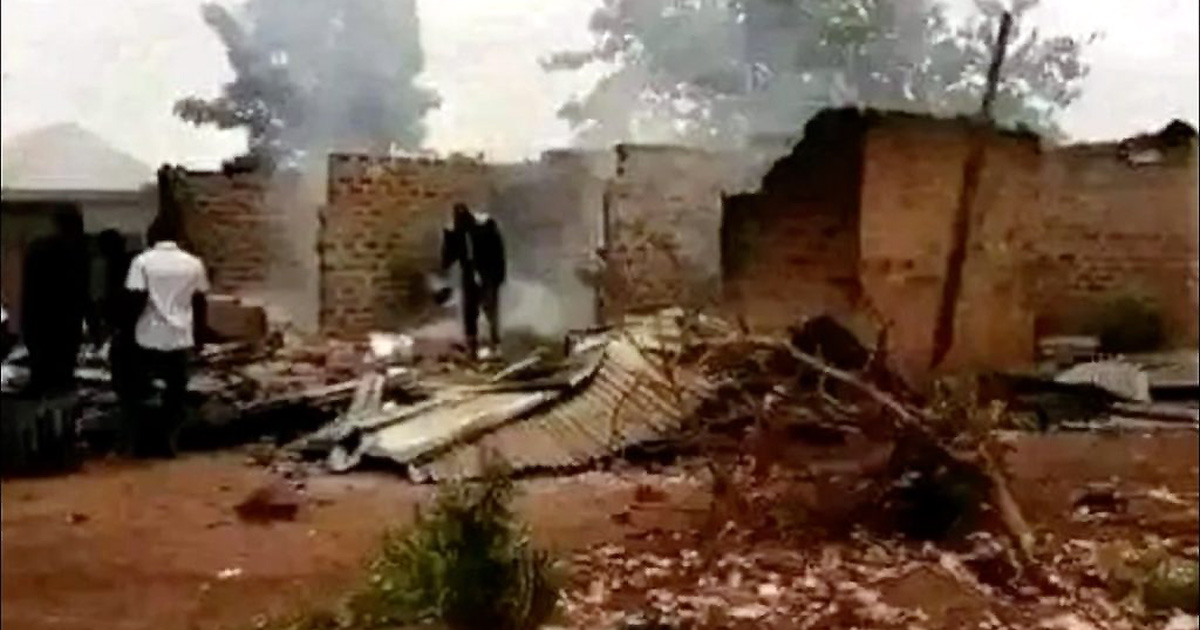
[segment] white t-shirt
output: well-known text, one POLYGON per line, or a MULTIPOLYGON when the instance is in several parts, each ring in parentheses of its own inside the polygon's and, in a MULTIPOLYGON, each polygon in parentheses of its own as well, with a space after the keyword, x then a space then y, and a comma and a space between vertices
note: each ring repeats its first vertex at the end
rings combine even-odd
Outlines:
POLYGON ((170 351, 190 348, 195 345, 192 300, 195 294, 209 291, 204 264, 196 257, 180 249, 175 242, 163 241, 139 255, 132 261, 125 287, 132 291, 146 292, 148 296, 147 304, 136 325, 135 337, 139 346, 153 350, 170 351))

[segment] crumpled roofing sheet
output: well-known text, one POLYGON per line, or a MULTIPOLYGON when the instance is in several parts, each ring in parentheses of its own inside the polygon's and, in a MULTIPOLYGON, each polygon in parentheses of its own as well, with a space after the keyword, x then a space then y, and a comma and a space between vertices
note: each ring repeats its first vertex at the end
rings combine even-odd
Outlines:
MULTIPOLYGON (((513 472, 576 467, 634 445, 669 436, 698 404, 707 387, 699 378, 691 377, 674 385, 668 385, 634 342, 618 336, 607 342, 598 367, 588 380, 563 396, 468 440, 412 458, 409 474, 418 481, 433 481, 477 477, 487 462, 500 462, 513 472)), ((506 401, 475 401, 480 406, 499 405, 506 401)))
POLYGON ((449 446, 470 440, 516 418, 521 417, 579 387, 595 373, 602 358, 600 348, 582 356, 569 368, 565 378, 555 383, 527 388, 509 389, 498 383, 497 389, 452 389, 436 395, 433 400, 379 416, 384 419, 394 415, 400 420, 376 423, 370 417, 353 422, 364 436, 358 450, 364 455, 388 459, 405 464, 449 446))

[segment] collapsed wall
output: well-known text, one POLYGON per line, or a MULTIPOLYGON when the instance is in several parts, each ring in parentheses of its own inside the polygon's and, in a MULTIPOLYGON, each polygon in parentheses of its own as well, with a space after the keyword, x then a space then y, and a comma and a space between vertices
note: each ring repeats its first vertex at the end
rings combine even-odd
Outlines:
POLYGON ((1085 329, 1114 298, 1126 296, 1148 301, 1164 316, 1167 332, 1176 342, 1196 346, 1198 321, 1197 282, 1200 205, 1197 200, 1199 174, 1194 131, 1178 122, 1161 133, 1120 142, 1069 147, 1046 154, 1040 172, 1044 211, 1026 265, 1039 330, 1050 333, 1085 329))
MULTIPOLYGON (((860 276, 866 296, 888 325, 889 351, 902 371, 914 377, 927 371, 932 357, 933 332, 938 315, 970 138, 965 122, 901 115, 872 115, 864 142, 860 276)), ((1006 368, 1030 363, 1035 346, 1033 323, 1035 316, 1028 303, 1028 286, 1021 274, 1020 260, 1038 230, 1041 212, 1038 179, 1040 149, 1036 138, 1013 134, 995 134, 987 139, 987 156, 974 205, 952 349, 944 364, 948 367, 1006 368)))
POLYGON ((535 162, 489 165, 466 159, 443 160, 340 155, 330 157, 329 200, 322 213, 321 243, 322 329, 334 335, 357 336, 373 330, 407 328, 434 317, 447 317, 445 310, 433 308, 425 276, 437 269, 441 231, 456 200, 496 217, 505 237, 510 279, 501 296, 501 321, 506 329, 528 331, 541 336, 557 336, 569 329, 589 326, 632 309, 659 306, 685 300, 713 302, 720 277, 719 231, 722 193, 741 172, 728 157, 690 149, 669 147, 621 146, 614 152, 553 151, 535 162), (624 267, 637 291, 604 301, 614 293, 592 274, 601 254, 609 267, 624 267), (644 245, 646 234, 672 242, 671 256, 627 257, 630 250, 644 245))
MULTIPOLYGON (((1090 334, 1096 318, 1115 298, 1128 296, 1152 303, 1163 316, 1169 343, 1195 345, 1197 337, 1197 181, 1195 132, 1173 124, 1170 131, 1121 143, 1046 149, 1035 135, 994 131, 988 136, 985 162, 971 220, 971 236, 948 368, 1004 368, 1031 363, 1037 334, 1090 334)), ((729 198, 724 226, 726 306, 755 326, 779 328, 815 312, 867 311, 878 324, 888 326, 889 351, 905 372, 919 375, 929 368, 933 333, 970 136, 966 122, 912 115, 829 111, 815 118, 791 155, 776 163, 759 192, 729 198)))
MULTIPOLYGON (((326 333, 354 337, 378 329, 399 330, 448 313, 434 308, 425 276, 438 268, 440 232, 457 200, 497 216, 508 241, 511 279, 506 313, 547 336, 633 311, 678 303, 715 304, 757 328, 781 328, 818 312, 889 326, 889 352, 912 374, 927 368, 970 131, 963 121, 846 110, 819 114, 790 154, 773 163, 756 192, 742 192, 761 161, 756 154, 719 154, 678 147, 623 145, 610 152, 551 151, 535 162, 490 166, 474 160, 336 155, 329 157, 319 221, 307 226, 309 187, 255 174, 188 173, 193 202, 184 219, 195 247, 209 265, 215 290, 246 296, 306 296, 326 333), (590 274, 600 253, 629 280, 616 291, 590 274)), ((1197 337, 1197 183, 1195 131, 1175 125, 1170 131, 1121 143, 1046 149, 1034 135, 991 132, 975 207, 955 339, 947 366, 995 368, 1028 364, 1037 334, 1083 332, 1113 298, 1128 295, 1151 301, 1162 312, 1171 342, 1195 344, 1197 337)))
POLYGON ((758 191, 732 195, 725 200, 721 237, 724 310, 756 329, 780 329, 814 314, 837 314, 843 319, 860 306, 859 257, 860 194, 862 174, 862 137, 866 126, 855 111, 830 111, 815 117, 807 126, 802 141, 769 169, 758 191))

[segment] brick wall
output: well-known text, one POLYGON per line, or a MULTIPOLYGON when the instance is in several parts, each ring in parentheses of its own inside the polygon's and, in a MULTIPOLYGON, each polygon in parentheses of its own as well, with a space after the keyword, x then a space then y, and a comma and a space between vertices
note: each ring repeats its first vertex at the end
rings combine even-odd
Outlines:
POLYGON ((1169 333, 1176 342, 1195 345, 1197 338, 1197 267, 1198 253, 1197 168, 1195 147, 1168 152, 1161 163, 1133 166, 1120 156, 1117 144, 1072 147, 1046 156, 1042 170, 1042 188, 1045 202, 1038 233, 1030 246, 1027 271, 1032 298, 1039 316, 1039 327, 1048 333, 1086 329, 1095 312, 1116 297, 1127 296, 1149 299, 1163 312, 1169 333))
POLYGON ((218 172, 184 172, 184 180, 186 201, 183 216, 187 245, 206 264, 213 292, 240 295, 255 294, 266 288, 272 256, 278 248, 277 237, 282 216, 264 202, 270 180, 260 174, 246 173, 227 176, 218 172))
POLYGON ((462 201, 474 207, 485 207, 489 189, 487 166, 465 158, 442 160, 423 158, 398 158, 333 155, 328 160, 328 204, 322 211, 321 238, 321 328, 337 336, 357 336, 376 329, 395 329, 418 320, 431 304, 423 276, 438 267, 441 229, 448 223, 453 202, 462 201))
POLYGON ((273 319, 283 320, 306 331, 315 331, 318 323, 317 210, 324 196, 323 164, 307 165, 303 171, 284 171, 269 175, 251 172, 180 171, 182 179, 181 196, 186 245, 206 263, 214 293, 229 294, 258 301, 265 305, 273 319))
POLYGON ((727 197, 722 232, 723 289, 725 310, 756 328, 779 329, 818 313, 848 314, 857 304, 861 291, 858 280, 859 246, 859 192, 861 187, 863 122, 855 113, 831 112, 815 119, 807 126, 804 140, 787 156, 775 163, 762 181, 761 191, 727 197))
MULTIPOLYGON (((840 315, 868 308, 890 324, 892 352, 912 374, 926 366, 968 141, 963 123, 915 116, 832 112, 816 119, 792 154, 776 163, 755 193, 725 196, 742 185, 747 158, 674 147, 623 146, 613 153, 552 152, 536 163, 490 167, 462 158, 444 160, 333 155, 329 158, 320 228, 296 238, 294 200, 256 175, 188 174, 194 206, 185 217, 193 247, 207 262, 217 291, 254 296, 278 280, 269 269, 300 269, 302 278, 320 278, 318 298, 322 329, 346 337, 414 323, 430 306, 423 275, 436 268, 441 231, 453 202, 461 200, 497 215, 509 242, 511 275, 545 285, 562 304, 564 326, 584 326, 592 320, 595 292, 578 278, 578 269, 602 239, 604 216, 615 264, 629 263, 645 283, 625 304, 607 304, 607 315, 682 300, 703 302, 723 294, 723 306, 758 327, 780 327, 819 311, 840 315), (639 241, 636 224, 676 246, 677 261, 658 255, 621 258, 621 247, 639 241), (309 271, 308 244, 320 235, 320 268, 309 271)), ((1113 144, 1044 151, 1031 136, 995 134, 989 139, 950 366, 991 368, 1021 365, 1032 357, 1035 332, 1078 332, 1109 298, 1132 292, 1159 302, 1175 341, 1195 343, 1197 335, 1197 184, 1195 142, 1154 164, 1132 167, 1113 144)))
MULTIPOLYGON (((861 276, 867 300, 889 325, 890 352, 901 370, 914 379, 927 370, 931 357, 932 339, 943 287, 946 263, 968 147, 968 134, 964 123, 906 116, 888 116, 873 120, 867 133, 862 196, 861 276)), ((1019 250, 1040 201, 1037 183, 1038 144, 1033 138, 1010 135, 992 136, 974 207, 968 255, 956 321, 955 343, 945 363, 948 368, 1009 367, 1028 363, 1033 353, 1033 318, 1019 274, 1019 250)))
MULTIPOLYGON (((1134 167, 1118 154, 1118 144, 1044 150, 1037 137, 992 133, 975 205, 954 343, 946 368, 1006 368, 1030 363, 1037 333, 1087 333, 1087 322, 1113 297, 1132 294, 1159 304, 1174 344, 1195 344, 1197 336, 1197 183, 1195 142, 1169 153, 1158 163, 1134 167)), ((791 156, 779 162, 759 193, 731 197, 726 209, 726 249, 741 252, 737 259, 726 253, 726 304, 755 324, 778 328, 805 314, 865 306, 890 326, 889 344, 898 368, 915 379, 926 373, 968 143, 968 130, 962 122, 903 115, 870 114, 862 117, 865 132, 850 125, 811 129, 791 156), (856 200, 852 194, 855 147, 861 147, 861 186, 856 200), (806 164, 803 158, 809 144, 819 157, 806 164)))
POLYGON ((615 173, 607 191, 607 208, 609 264, 620 269, 621 285, 606 291, 605 316, 614 316, 624 311, 649 308, 681 302, 696 303, 715 302, 719 296, 721 273, 720 223, 722 197, 741 174, 730 157, 682 147, 619 145, 617 149, 615 173))

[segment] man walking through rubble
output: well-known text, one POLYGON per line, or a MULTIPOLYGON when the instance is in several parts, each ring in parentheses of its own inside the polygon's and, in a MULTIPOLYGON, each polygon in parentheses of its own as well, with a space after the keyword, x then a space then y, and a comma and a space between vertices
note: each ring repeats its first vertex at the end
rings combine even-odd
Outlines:
POLYGON ((155 425, 138 427, 153 437, 153 449, 163 450, 165 455, 174 455, 176 434, 183 421, 188 375, 188 364, 198 339, 207 330, 205 293, 208 289, 206 270, 198 258, 181 249, 174 239, 176 231, 166 222, 159 220, 152 224, 147 236, 150 248, 137 256, 131 263, 125 285, 139 315, 134 330, 139 369, 139 387, 144 395, 155 378, 161 378, 165 386, 162 398, 162 416, 155 425))
POLYGON ((465 336, 469 354, 473 359, 478 357, 478 320, 481 308, 488 321, 491 350, 497 353, 500 341, 499 298, 500 289, 506 278, 506 262, 503 240, 497 222, 490 217, 472 212, 465 204, 459 203, 454 205, 452 223, 444 230, 442 248, 442 270, 447 271, 457 263, 460 271, 461 304, 465 336))

